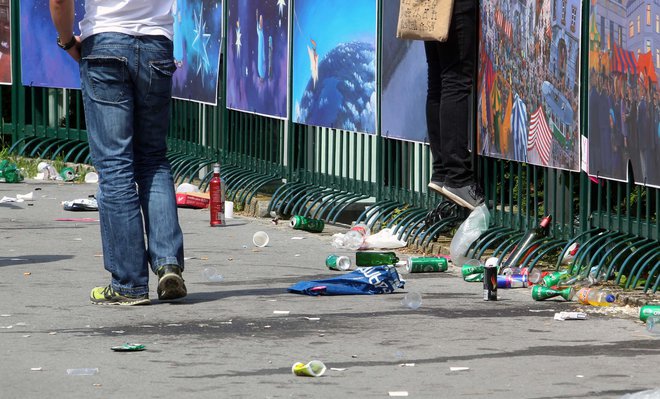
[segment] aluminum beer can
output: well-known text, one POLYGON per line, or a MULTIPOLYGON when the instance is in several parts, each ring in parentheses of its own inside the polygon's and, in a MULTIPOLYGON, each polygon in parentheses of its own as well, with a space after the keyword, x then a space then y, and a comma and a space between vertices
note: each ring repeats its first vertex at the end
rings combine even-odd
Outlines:
POLYGON ((497 268, 496 264, 488 264, 488 261, 484 268, 483 280, 484 294, 484 301, 497 301, 497 268))
POLYGON ((464 279, 468 276, 470 276, 476 274, 482 274, 484 270, 484 266, 482 265, 478 265, 464 264, 462 267, 461 272, 464 279))
POLYGON ((649 317, 653 317, 660 316, 660 305, 645 305, 640 308, 640 312, 639 317, 641 321, 646 321, 649 317))
POLYGON ((497 284, 498 288, 524 288, 528 286, 528 282, 527 275, 521 274, 512 274, 508 275, 497 275, 497 284))
POLYGON ((348 256, 342 256, 331 254, 326 259, 326 265, 329 269, 334 270, 345 271, 349 269, 351 265, 350 260, 348 256))
POLYGON ((448 268, 448 263, 446 258, 440 257, 411 257, 407 259, 406 270, 410 273, 433 272, 445 272, 448 268))
POLYGON ((476 273, 474 274, 470 274, 466 276, 463 276, 464 281, 469 282, 482 282, 484 274, 482 273, 476 273))

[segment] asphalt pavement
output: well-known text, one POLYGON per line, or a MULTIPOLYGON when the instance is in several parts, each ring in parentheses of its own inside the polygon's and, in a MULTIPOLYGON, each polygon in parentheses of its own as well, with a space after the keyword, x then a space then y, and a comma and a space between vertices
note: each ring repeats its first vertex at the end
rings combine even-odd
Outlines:
POLYGON ((92 305, 87 298, 92 287, 109 283, 109 275, 103 270, 97 212, 64 212, 61 202, 94 195, 96 185, 32 181, 19 184, 0 184, 0 197, 33 192, 34 202, 0 203, 0 398, 348 398, 387 398, 394 394, 417 398, 620 398, 626 393, 659 388, 660 336, 649 335, 632 308, 607 311, 581 308, 562 299, 533 302, 529 289, 500 290, 498 302, 484 301, 481 283, 464 283, 456 266, 444 273, 410 274, 400 270, 406 288, 391 294, 367 296, 307 296, 288 293, 286 288, 299 281, 338 276, 323 265, 327 255, 333 253, 355 256, 349 251, 337 251, 330 245, 332 233, 346 231, 342 226, 328 226, 320 235, 291 229, 287 224, 237 215, 222 228, 210 228, 207 210, 180 209, 180 220, 185 236, 185 273, 189 296, 181 303, 159 303, 153 278, 151 282, 152 306, 122 308, 92 305), (323 377, 295 377, 291 371, 293 363, 320 360, 328 367, 323 377), (588 310, 587 320, 555 321, 554 312, 588 310), (421 293, 422 305, 416 311, 401 305, 407 292, 421 293), (126 343, 145 344, 145 352, 114 352, 109 348, 126 343), (268 246, 259 249, 252 244, 252 234, 263 230, 271 237, 268 246), (202 271, 212 266, 224 277, 218 282, 208 281, 202 271), (68 375, 67 370, 91 368, 93 375, 68 375))

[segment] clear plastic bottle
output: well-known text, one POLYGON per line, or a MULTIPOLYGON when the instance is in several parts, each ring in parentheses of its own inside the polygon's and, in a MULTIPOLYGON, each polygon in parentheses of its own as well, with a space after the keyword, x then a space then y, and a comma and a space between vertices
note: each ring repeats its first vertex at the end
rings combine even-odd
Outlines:
POLYGON ((646 321, 646 328, 649 333, 656 335, 660 335, 660 317, 656 316, 651 316, 653 317, 649 317, 646 321))
POLYGON ((368 226, 363 223, 359 223, 351 228, 344 236, 343 247, 353 250, 357 250, 363 247, 364 243, 366 239, 370 234, 370 230, 368 226))
POLYGON ((587 295, 587 300, 590 305, 595 306, 612 306, 616 300, 616 296, 609 290, 605 289, 591 288, 587 295))

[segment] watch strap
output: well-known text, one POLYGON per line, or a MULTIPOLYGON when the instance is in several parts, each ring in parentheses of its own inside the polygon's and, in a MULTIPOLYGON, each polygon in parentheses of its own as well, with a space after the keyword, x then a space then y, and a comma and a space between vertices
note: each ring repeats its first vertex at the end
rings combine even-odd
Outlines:
POLYGON ((73 47, 76 43, 76 38, 74 34, 69 41, 65 43, 62 43, 61 39, 58 35, 57 42, 58 46, 64 50, 68 50, 73 47))

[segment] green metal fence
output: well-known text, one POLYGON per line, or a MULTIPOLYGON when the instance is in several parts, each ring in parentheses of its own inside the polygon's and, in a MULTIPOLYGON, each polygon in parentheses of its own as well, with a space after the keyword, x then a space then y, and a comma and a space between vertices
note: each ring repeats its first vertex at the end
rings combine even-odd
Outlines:
MULTIPOLYGON (((301 214, 334 222, 346 222, 347 210, 363 210, 356 219, 369 223, 373 230, 391 226, 399 237, 422 248, 430 248, 439 235, 446 235, 466 217, 466 211, 448 209, 443 218, 427 226, 424 216, 443 199, 426 188, 432 166, 428 145, 332 129, 320 128, 226 109, 221 84, 217 107, 178 100, 173 101, 171 129, 169 139, 171 163, 177 182, 195 182, 204 190, 211 176, 210 164, 220 161, 227 188, 227 198, 239 203, 249 202, 267 187, 270 193, 270 209, 283 216, 301 214)), ((469 249, 468 256, 504 255, 511 251, 525 230, 536 225, 543 215, 553 215, 552 235, 539 241, 533 253, 524 259, 524 264, 533 268, 541 261, 553 263, 558 269, 563 255, 574 242, 580 245, 571 269, 575 273, 587 274, 593 269, 626 288, 657 292, 660 285, 660 225, 658 221, 660 210, 659 190, 622 182, 607 181, 593 182, 584 173, 570 172, 485 157, 474 157, 491 209, 491 227, 469 249)), ((1 133, 11 137, 11 151, 24 156, 52 159, 61 158, 68 162, 90 163, 80 91, 71 90, 25 87, 20 84, 20 41, 18 25, 14 22, 12 29, 14 85, 0 87, 1 133)), ((12 2, 13 21, 20 21, 18 0, 12 2)), ((586 82, 583 78, 582 103, 586 104, 586 82)), ((581 118, 583 135, 587 132, 584 110, 581 118)))

